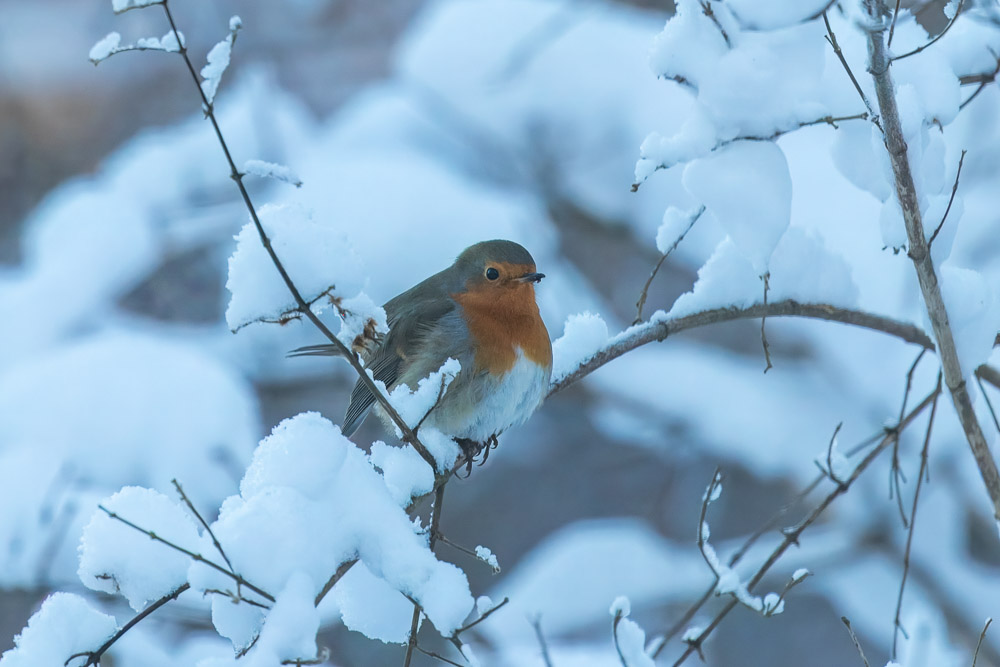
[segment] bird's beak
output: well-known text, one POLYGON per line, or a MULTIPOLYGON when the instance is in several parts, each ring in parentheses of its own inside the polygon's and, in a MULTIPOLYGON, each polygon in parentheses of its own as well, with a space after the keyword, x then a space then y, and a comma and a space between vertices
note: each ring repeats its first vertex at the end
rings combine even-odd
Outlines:
POLYGON ((545 277, 545 274, 541 273, 528 273, 516 279, 519 282, 527 283, 526 282, 538 283, 541 279, 545 277))

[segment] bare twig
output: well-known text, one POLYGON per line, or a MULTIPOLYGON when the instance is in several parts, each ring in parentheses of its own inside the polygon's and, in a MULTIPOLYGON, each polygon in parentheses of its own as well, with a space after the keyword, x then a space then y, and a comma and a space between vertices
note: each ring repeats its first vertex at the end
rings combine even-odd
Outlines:
POLYGON ((699 0, 704 14, 707 17, 713 22, 720 32, 728 48, 731 47, 731 41, 726 31, 721 24, 714 12, 710 4, 711 0, 699 0))
POLYGON ((977 662, 979 653, 987 631, 989 628, 993 620, 992 617, 986 619, 985 624, 978 640, 971 667, 976 667, 977 662))
MULTIPOLYGON (((216 549, 225 561, 231 572, 235 573, 235 569, 219 541, 216 537, 210 526, 203 517, 186 494, 177 479, 173 478, 171 481, 183 501, 201 524, 209 535, 216 549)), ((238 590, 239 593, 239 583, 237 582, 238 590)))
MULTIPOLYGON (((951 28, 957 20, 963 9, 965 0, 959 0, 955 13, 940 33, 935 36, 925 44, 901 55, 892 57, 889 60, 890 63, 918 54, 928 48, 942 38, 951 28)), ((890 35, 890 43, 891 41, 891 33, 890 35)), ((885 0, 878 0, 881 2, 885 0)))
POLYGON ((245 587, 272 603, 276 600, 273 596, 249 582, 242 576, 225 568, 197 553, 191 551, 160 536, 153 531, 143 528, 101 505, 97 505, 99 509, 105 512, 109 517, 122 523, 146 535, 150 538, 186 555, 195 561, 200 562, 234 580, 237 584, 245 587))
POLYGON ((318 606, 329 592, 358 561, 356 558, 343 562, 326 583, 316 597, 314 601, 314 606, 318 606))
MULTIPOLYGON (((907 155, 907 148, 900 121, 892 78, 889 70, 890 60, 884 41, 884 26, 879 25, 869 30, 867 37, 871 73, 874 79, 879 105, 885 125, 885 144, 892 164, 897 196, 902 212, 908 239, 908 254, 914 265, 936 342, 945 380, 992 505, 995 519, 1000 520, 1000 473, 993 459, 976 415, 962 370, 941 289, 926 239, 914 182, 907 155)), ((866 0, 870 14, 873 19, 885 12, 885 0, 866 0)))
POLYGON ((767 298, 769 290, 769 280, 770 276, 769 272, 765 272, 761 277, 764 285, 763 294, 763 298, 764 314, 761 318, 761 339, 766 362, 766 366, 764 370, 765 374, 773 367, 771 361, 769 350, 769 346, 765 331, 766 313, 768 303, 767 298))
POLYGON ((991 53, 997 61, 996 66, 992 72, 987 74, 975 75, 972 77, 962 77, 960 80, 963 85, 970 83, 979 83, 977 89, 959 105, 959 110, 963 109, 974 99, 978 96, 987 85, 995 81, 1000 72, 1000 56, 991 50, 991 53))
POLYGON ((981 377, 977 375, 976 379, 981 392, 987 405, 988 409, 990 413, 995 427, 1000 434, 1000 421, 989 397, 986 391, 981 377))
POLYGON ((402 418, 366 371, 357 354, 347 348, 313 311, 292 280, 272 246, 271 242, 259 219, 255 207, 243 182, 243 175, 236 166, 215 115, 214 106, 200 85, 199 77, 186 48, 181 39, 167 0, 160 3, 180 47, 178 52, 182 57, 201 97, 205 114, 211 123, 230 169, 230 175, 237 186, 266 252, 277 270, 296 304, 296 309, 312 323, 338 350, 349 363, 383 410, 403 434, 403 440, 415 448, 428 464, 436 466, 435 459, 417 437, 415 433, 402 418))
MULTIPOLYGON (((773 141, 778 138, 785 135, 807 127, 824 124, 829 125, 835 129, 840 129, 836 123, 853 120, 868 120, 871 116, 866 111, 856 114, 836 117, 829 115, 808 121, 799 122, 785 129, 778 129, 768 135, 743 135, 720 142, 711 148, 710 153, 737 142, 748 141, 773 141)), ((666 169, 674 165, 669 163, 657 164, 654 171, 666 169)), ((631 191, 636 193, 641 185, 641 181, 631 184, 631 191)), ((686 83, 682 81, 678 83, 686 83)))
POLYGON ((828 443, 826 459, 826 468, 824 469, 820 466, 821 472, 833 482, 839 486, 845 483, 836 475, 833 459, 833 451, 836 443, 836 439, 844 423, 840 421, 835 428, 828 443))
POLYGON ((892 41, 894 36, 894 32, 899 13, 900 4, 900 0, 896 0, 895 6, 889 32, 887 43, 887 47, 891 47, 892 41))
POLYGON ((958 166, 955 179, 948 204, 942 218, 927 243, 928 247, 932 245, 944 225, 950 211, 956 195, 959 183, 959 179, 967 150, 962 149, 960 159, 958 166))
MULTIPOLYGON (((896 500, 898 510, 904 528, 908 527, 908 521, 903 504, 901 481, 905 483, 906 479, 901 467, 899 459, 899 440, 893 444, 892 460, 889 472, 889 497, 896 500)), ((906 375, 906 380, 903 399, 899 414, 898 420, 901 420, 906 411, 907 404, 912 385, 915 372, 926 352, 926 347, 918 354, 906 375)))
POLYGON ((910 516, 910 521, 904 553, 903 564, 903 571, 897 599, 894 621, 893 639, 891 656, 894 660, 897 655, 897 645, 899 630, 906 634, 900 620, 903 596, 910 567, 910 556, 919 499, 923 481, 927 470, 929 446, 940 393, 942 378, 939 372, 937 386, 938 392, 936 393, 932 404, 922 449, 918 474, 910 516))
POLYGON ((124 625, 110 638, 95 651, 78 653, 72 655, 64 662, 64 666, 68 666, 71 661, 79 657, 86 657, 87 661, 79 667, 99 667, 103 655, 123 636, 133 627, 167 603, 178 598, 181 594, 190 589, 190 583, 184 583, 175 590, 154 602, 137 614, 124 625))
MULTIPOLYGON (((445 485, 441 484, 435 491, 434 503, 431 512, 431 521, 429 539, 429 548, 433 552, 437 537, 440 533, 440 524, 445 485)), ((422 612, 420 605, 414 601, 414 608, 407 648, 404 659, 404 667, 409 667, 413 653, 417 645, 417 633, 422 612)))
POLYGON ((494 613, 509 603, 509 598, 505 597, 501 602, 495 605, 485 612, 478 618, 455 631, 452 635, 453 638, 457 638, 461 634, 474 627, 485 620, 494 613))
POLYGON ((827 30, 827 39, 855 87, 867 110, 873 123, 878 127, 881 132, 882 128, 879 116, 864 92, 848 63, 843 53, 834 33, 826 13, 824 11, 823 16, 824 23, 827 30))
POLYGON ((865 655, 859 640, 852 628, 849 620, 846 616, 842 616, 841 621, 845 626, 865 666, 866 667, 870 667, 870 664, 865 655))
POLYGON ((415 649, 421 653, 428 656, 438 660, 446 664, 452 665, 456 667, 465 667, 457 662, 451 660, 437 653, 427 650, 423 648, 416 644, 415 649))
POLYGON ((541 626, 541 618, 540 615, 532 618, 530 621, 535 633, 540 648, 542 661, 545 667, 553 667, 553 663, 550 656, 547 644, 541 626))
MULTIPOLYGON (((817 520, 827 508, 841 495, 847 492, 857 479, 882 452, 887 449, 908 425, 931 404, 940 391, 936 389, 926 397, 894 428, 887 431, 878 445, 868 453, 845 481, 844 486, 837 486, 815 507, 811 513, 796 526, 782 531, 784 538, 769 556, 747 583, 747 589, 751 590, 760 582, 770 569, 792 545, 797 544, 803 532, 817 520)), ((674 667, 678 667, 693 653, 699 650, 706 639, 738 603, 735 599, 731 599, 716 615, 710 623, 697 637, 690 640, 686 649, 674 663, 674 667)))
POLYGON ((619 624, 624 617, 621 609, 616 611, 613 619, 612 632, 613 643, 621 665, 623 667, 630 667, 621 649, 618 637, 617 629, 619 624))
POLYGON ((694 215, 692 215, 687 226, 667 250, 663 253, 651 272, 643 287, 638 300, 636 304, 637 308, 637 314, 635 319, 633 325, 640 323, 643 319, 643 310, 647 297, 648 290, 653 280, 664 262, 667 258, 679 245, 705 211, 706 207, 702 204, 694 215))

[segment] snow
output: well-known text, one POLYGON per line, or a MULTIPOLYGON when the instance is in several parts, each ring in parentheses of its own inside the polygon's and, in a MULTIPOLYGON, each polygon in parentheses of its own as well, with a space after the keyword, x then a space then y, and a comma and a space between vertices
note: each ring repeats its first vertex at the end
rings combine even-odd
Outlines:
POLYGON ((625 667, 654 667, 654 661, 645 651, 645 632, 633 621, 627 618, 630 613, 630 604, 628 598, 620 596, 613 601, 610 612, 614 619, 614 631, 616 647, 625 667))
MULTIPOLYGON (((420 603, 433 624, 444 635, 458 628, 474 604, 464 574, 454 566, 436 559, 362 451, 340 434, 339 429, 316 413, 303 413, 278 425, 272 434, 261 442, 241 484, 240 495, 227 498, 212 529, 225 548, 235 570, 256 585, 270 592, 281 590, 295 573, 306 573, 317 589, 346 561, 359 557, 373 575, 420 603)), ((238 619, 227 618, 225 628, 218 628, 238 646, 246 645, 259 630, 260 617, 250 612, 238 619)), ((232 588, 231 581, 200 563, 192 563, 188 578, 197 590, 232 588)), ((228 598, 214 596, 212 602, 214 619, 234 607, 228 598)), ((201 550, 208 551, 212 543, 203 536, 201 550)))
POLYGON ((115 13, 121 13, 132 9, 141 8, 163 3, 163 0, 111 0, 112 4, 112 8, 115 13))
POLYGON ((199 662, 199 667, 268 667, 296 660, 313 660, 317 657, 316 637, 320 624, 319 613, 313 603, 315 585, 308 577, 300 572, 291 576, 270 610, 253 647, 243 658, 229 658, 211 659, 199 662))
POLYGON ((612 617, 620 617, 618 616, 626 617, 630 615, 631 611, 631 606, 627 596, 619 596, 614 599, 610 608, 609 612, 612 617))
POLYGON ((608 326, 601 316, 590 312, 585 312, 569 316, 565 322, 563 335, 552 342, 553 360, 552 383, 556 384, 574 371, 603 348, 609 339, 608 326))
POLYGON ((664 213, 662 222, 656 234, 656 246, 660 253, 666 254, 679 243, 683 236, 691 227, 700 215, 701 209, 684 210, 670 205, 664 213))
POLYGON ((738 249, 750 262, 758 276, 768 272, 770 257, 790 222, 792 187, 787 163, 781 149, 773 142, 734 142, 717 150, 711 156, 690 162, 684 169, 683 183, 686 189, 706 206, 707 212, 721 224, 738 249))
POLYGON ((26 627, 14 639, 15 647, 0 656, 0 667, 56 667, 64 664, 69 656, 78 653, 94 650, 115 633, 117 626, 115 619, 94 609, 82 597, 72 594, 59 592, 47 597, 38 611, 30 618, 26 627))
MULTIPOLYGON (((372 465, 381 471, 387 487, 394 500, 403 507, 408 507, 412 499, 427 494, 433 490, 435 472, 413 447, 388 445, 381 441, 375 441, 371 447, 370 458, 372 465)), ((419 435, 423 435, 422 429, 419 435)))
POLYGON ((302 181, 294 171, 287 166, 261 160, 247 160, 244 164, 242 172, 262 178, 272 178, 298 187, 302 187, 302 181))
MULTIPOLYGON (((314 312, 321 312, 329 306, 328 297, 320 297, 330 289, 334 298, 355 297, 362 290, 364 273, 361 262, 343 232, 333 225, 318 222, 311 212, 301 206, 283 205, 264 205, 258 212, 258 216, 276 254, 304 299, 310 303, 319 299, 313 307, 314 312), (338 262, 331 262, 330 257, 338 257, 338 262)), ((236 237, 236 248, 229 261, 229 275, 226 286, 231 296, 226 312, 226 320, 231 330, 237 330, 253 322, 264 320, 278 320, 297 306, 262 243, 253 222, 248 222, 236 237)))
MULTIPOLYGON (((821 237, 793 226, 781 239, 770 260, 770 271, 767 300, 772 303, 785 299, 793 299, 800 302, 826 303, 852 309, 857 303, 858 289, 853 280, 850 267, 845 260, 825 248, 821 237)), ((745 308, 763 302, 764 286, 757 269, 739 250, 731 238, 727 238, 718 247, 712 256, 699 271, 693 290, 680 296, 669 311, 668 317, 682 317, 699 311, 725 307, 745 308)))
MULTIPOLYGON (((946 264, 938 268, 941 291, 964 377, 968 380, 973 372, 991 356, 995 337, 1000 329, 1000 300, 995 290, 980 272, 946 264)), ((929 320, 925 319, 926 330, 931 331, 929 320)))
POLYGON ((404 643, 408 638, 414 605, 382 579, 373 575, 362 562, 353 567, 334 588, 330 594, 339 608, 343 624, 350 630, 361 633, 366 637, 388 643, 404 643))
POLYGON ((117 32, 112 31, 102 39, 93 45, 89 53, 89 59, 96 64, 112 55, 118 48, 121 41, 121 35, 117 32))
POLYGON ((499 574, 501 571, 496 555, 488 548, 480 545, 475 547, 476 557, 491 567, 493 574, 499 574))
POLYGON ((738 19, 740 25, 755 29, 773 29, 789 26, 812 18, 818 15, 828 7, 828 0, 773 0, 765 2, 758 0, 726 0, 730 10, 738 19))
MULTIPOLYGON (((188 556, 170 548, 98 509, 84 530, 81 541, 79 574, 81 581, 91 589, 124 596, 134 610, 141 611, 148 603, 163 597, 185 583, 190 560, 188 556)), ((107 510, 181 548, 196 552, 199 538, 198 528, 180 505, 160 493, 139 487, 126 487, 101 503, 107 510)), ((216 560, 221 559, 216 553, 204 553, 206 557, 216 560)))
POLYGON ((229 35, 224 39, 214 45, 207 55, 207 63, 200 71, 202 78, 201 87, 208 104, 212 106, 223 74, 230 64, 232 48, 237 34, 243 24, 238 16, 232 16, 229 22, 229 35))

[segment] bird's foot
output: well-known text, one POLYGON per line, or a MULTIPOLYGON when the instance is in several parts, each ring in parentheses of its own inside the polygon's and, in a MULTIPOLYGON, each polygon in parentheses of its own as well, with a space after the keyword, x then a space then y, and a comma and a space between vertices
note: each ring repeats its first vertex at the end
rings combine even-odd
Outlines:
POLYGON ((455 442, 461 447, 465 462, 465 469, 466 473, 465 478, 468 478, 471 474, 472 468, 477 456, 481 453, 483 458, 478 462, 480 466, 484 464, 488 458, 490 451, 498 446, 498 440, 496 435, 492 435, 484 442, 479 442, 466 438, 455 438, 455 442))

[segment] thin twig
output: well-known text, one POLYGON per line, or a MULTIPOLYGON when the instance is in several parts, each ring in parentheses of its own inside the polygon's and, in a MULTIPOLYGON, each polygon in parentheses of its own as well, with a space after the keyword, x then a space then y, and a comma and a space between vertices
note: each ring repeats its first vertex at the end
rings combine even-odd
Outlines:
MULTIPOLYGON (((431 521, 429 539, 429 548, 433 553, 437 537, 440 533, 440 524, 445 485, 441 484, 435 491, 435 497, 431 512, 431 521)), ((417 645, 417 633, 422 610, 419 604, 414 601, 414 606, 409 637, 403 665, 409 667, 412 659, 413 652, 417 645)))
POLYGON ((99 509, 105 512, 109 517, 122 523, 146 535, 150 538, 186 555, 195 561, 200 562, 231 578, 238 584, 246 587, 272 603, 276 600, 273 596, 249 582, 242 576, 225 568, 197 553, 191 551, 160 536, 153 531, 145 529, 113 512, 102 505, 98 505, 99 509))
MULTIPOLYGON (((892 460, 889 472, 889 497, 896 500, 897 508, 904 528, 908 528, 909 524, 903 505, 901 482, 905 483, 907 481, 901 467, 899 459, 899 450, 900 444, 898 440, 893 445, 892 460)), ((906 381, 902 403, 897 421, 902 418, 905 413, 910 392, 912 388, 914 373, 927 350, 923 348, 917 356, 906 375, 906 381)))
POLYGON ((452 665, 456 667, 464 667, 464 666, 441 655, 437 653, 427 650, 423 648, 418 645, 415 645, 415 649, 421 653, 428 656, 436 659, 447 664, 452 665))
POLYGON ((830 23, 826 12, 823 12, 823 18, 827 33, 826 39, 830 44, 845 70, 850 78, 870 115, 872 122, 882 131, 879 115, 875 111, 875 109, 865 94, 847 61, 836 38, 830 23))
POLYGON ((641 291, 640 296, 636 303, 637 309, 637 314, 632 325, 638 324, 643 321, 643 310, 647 297, 648 290, 651 284, 665 260, 679 245, 705 211, 706 207, 703 204, 690 219, 688 225, 665 252, 661 256, 648 277, 641 291))
POLYGON ((612 631, 613 643, 621 665, 623 667, 630 667, 621 649, 618 637, 617 629, 620 622, 624 616, 621 609, 615 611, 616 612, 613 619, 612 631))
POLYGON ((485 612, 478 618, 455 631, 452 635, 453 638, 457 638, 460 634, 469 630, 485 620, 494 613, 509 603, 509 598, 505 597, 501 602, 495 605, 485 612))
POLYGON ((981 632, 974 655, 971 667, 976 667, 977 662, 979 653, 987 631, 989 628, 993 620, 992 617, 986 619, 985 624, 981 632))
POLYGON ((894 32, 899 13, 900 4, 900 0, 896 0, 895 8, 893 12, 892 22, 891 23, 887 43, 887 47, 891 47, 892 41, 894 36, 894 32))
POLYGON ((842 616, 841 621, 845 626, 865 666, 866 667, 870 667, 870 664, 865 655, 859 640, 852 628, 849 620, 846 616, 842 616))
POLYGON ((533 617, 530 622, 534 630, 540 648, 542 661, 546 667, 553 667, 553 663, 550 656, 547 644, 541 626, 541 615, 533 617))
POLYGON ((766 366, 764 370, 765 374, 773 367, 771 361, 769 350, 769 346, 765 331, 766 311, 768 303, 767 298, 769 290, 769 280, 770 276, 769 272, 765 272, 761 277, 764 283, 763 298, 763 303, 765 315, 761 317, 761 339, 766 362, 766 366))
POLYGON ((99 667, 102 657, 110 648, 114 644, 133 627, 167 603, 178 598, 181 594, 190 589, 190 583, 184 583, 172 592, 159 599, 134 616, 103 644, 93 652, 85 652, 73 654, 64 662, 64 666, 68 665, 72 660, 78 657, 87 657, 87 662, 80 667, 99 667))
MULTIPOLYGON (((198 520, 204 528, 212 540, 213 544, 228 566, 231 572, 235 573, 235 569, 219 541, 216 537, 210 526, 203 517, 186 494, 177 479, 174 477, 171 481, 183 501, 198 520)), ((239 593, 239 584, 237 581, 237 593, 239 593)))
POLYGON ((704 14, 707 17, 713 22, 720 32, 728 48, 731 47, 731 43, 730 38, 718 19, 710 5, 710 0, 699 0, 704 14))
MULTIPOLYGON (((991 53, 997 61, 996 66, 992 72, 988 74, 978 75, 982 78, 978 80, 979 85, 975 91, 959 105, 959 110, 963 109, 974 99, 978 96, 987 85, 995 81, 1000 71, 1000 57, 990 49, 991 53)), ((966 82, 964 76, 961 80, 964 86, 966 82)), ((970 80, 968 83, 973 83, 978 82, 970 80)))
POLYGON ((314 601, 314 606, 318 606, 329 592, 358 561, 356 557, 341 564, 335 572, 326 583, 316 597, 314 601))
POLYGON ((1000 434, 1000 421, 989 397, 982 382, 982 378, 977 374, 976 378, 978 385, 986 403, 996 429, 1000 434))
POLYGON ((904 552, 903 565, 903 571, 895 609, 893 639, 891 656, 894 660, 897 656, 897 644, 899 631, 906 635, 905 630, 902 626, 900 619, 903 597, 910 566, 910 555, 916 520, 918 504, 921 490, 928 464, 928 453, 942 380, 941 374, 939 372, 937 384, 938 391, 932 404, 922 449, 918 474, 910 516, 910 523, 904 552))
POLYGON ((942 38, 951 28, 957 20, 963 9, 965 0, 959 0, 955 13, 940 33, 939 33, 925 44, 899 56, 890 57, 888 62, 892 63, 917 54, 928 48, 942 38))
POLYGON ((835 428, 829 440, 827 450, 826 461, 827 465, 824 471, 821 467, 821 471, 833 482, 839 486, 844 483, 837 475, 834 469, 833 458, 833 451, 836 443, 836 439, 844 423, 840 421, 835 428))
POLYGON ((345 346, 311 309, 290 277, 275 251, 268 236, 259 219, 255 207, 243 182, 243 175, 236 166, 215 115, 213 103, 208 99, 200 84, 199 77, 186 48, 181 39, 167 0, 163 0, 162 7, 180 47, 178 52, 182 57, 201 97, 205 114, 211 123, 218 141, 230 168, 230 175, 236 184, 267 254, 283 280, 297 306, 297 310, 310 320, 313 324, 338 350, 354 369, 363 383, 384 411, 403 434, 403 440, 415 448, 429 465, 436 467, 436 461, 395 409, 367 372, 356 354, 345 346))
MULTIPOLYGON (((901 433, 932 401, 941 392, 934 390, 922 402, 911 411, 897 427, 886 432, 879 445, 869 452, 853 471, 843 487, 837 486, 822 500, 804 520, 794 527, 782 531, 783 539, 751 578, 746 585, 748 592, 760 582, 770 569, 792 545, 798 544, 802 533, 817 520, 830 505, 841 495, 847 492, 857 479, 869 466, 901 433)), ((729 613, 739 604, 735 599, 731 599, 716 615, 707 627, 695 638, 688 642, 688 646, 679 658, 674 662, 674 667, 679 667, 693 652, 698 651, 707 638, 729 613)))
POLYGON ((955 179, 949 201, 941 220, 935 229, 932 235, 928 241, 928 246, 931 246, 941 230, 946 221, 957 193, 961 171, 967 151, 962 149, 960 159, 958 166, 955 179))

